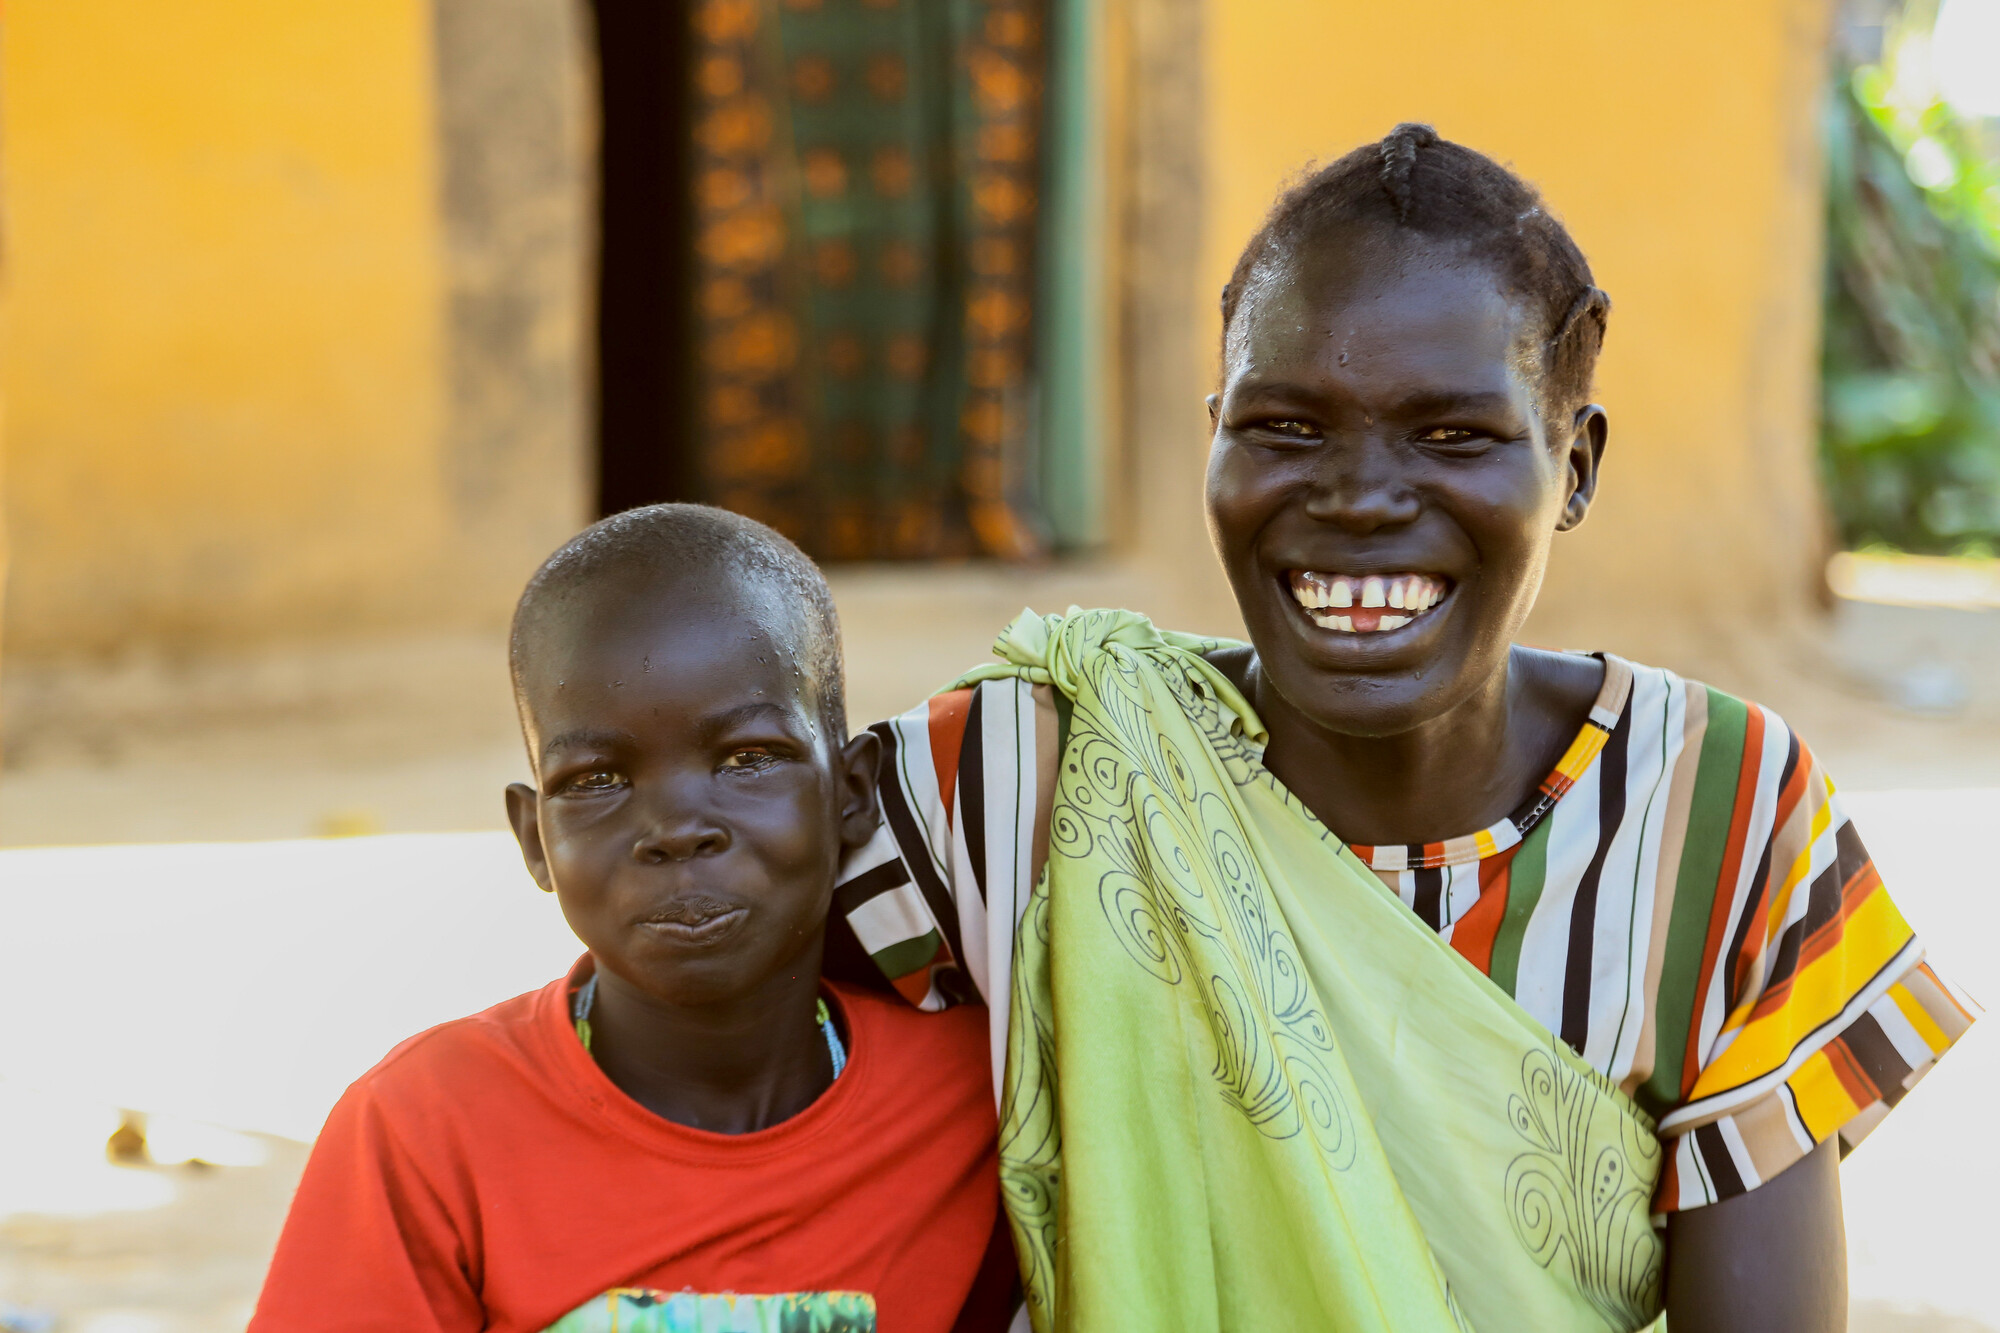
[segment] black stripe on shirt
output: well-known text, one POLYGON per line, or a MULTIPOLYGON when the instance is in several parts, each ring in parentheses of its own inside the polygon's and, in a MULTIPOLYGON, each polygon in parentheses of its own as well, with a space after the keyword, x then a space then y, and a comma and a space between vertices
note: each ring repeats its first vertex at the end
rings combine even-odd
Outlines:
MULTIPOLYGON (((987 901, 987 860, 986 856, 987 818, 984 785, 982 710, 986 684, 973 689, 960 751, 957 773, 957 793, 960 812, 959 820, 980 901, 987 901)), ((1005 687, 1012 688, 1013 682, 1000 682, 1005 687)))
POLYGON ((1864 1012, 1840 1034, 1840 1040, 1844 1042, 1857 1063, 1879 1092, 1883 1101, 1892 1107, 1901 1100, 1906 1090, 1904 1084, 1911 1069, 1872 1014, 1864 1012))
POLYGON ((1794 975, 1803 943, 1816 931, 1838 915, 1842 900, 1842 884, 1838 863, 1827 867, 1807 888, 1808 900, 1805 913, 1785 930, 1778 943, 1761 989, 1768 992, 1782 985, 1794 975))
POLYGON ((901 779, 900 747, 894 727, 886 721, 869 728, 882 739, 883 749, 877 799, 904 861, 925 899, 955 961, 962 964, 964 957, 955 902, 932 859, 923 824, 910 807, 901 779))
POLYGON ((1571 910, 1569 947, 1565 967, 1561 1036, 1580 1055, 1587 1045, 1593 972, 1595 921, 1603 864, 1625 816, 1632 695, 1628 697, 1597 761, 1599 789, 1598 833, 1592 856, 1578 884, 1571 910))
POLYGON ((1745 1184, 1730 1154, 1728 1146, 1716 1124, 1712 1122, 1696 1128, 1692 1133, 1718 1202, 1745 1193, 1745 1184))
MULTIPOLYGON (((1739 910, 1737 927, 1721 965, 1729 968, 1727 985, 1728 1004, 1732 1008, 1743 1000, 1750 978, 1739 973, 1753 920, 1770 888, 1769 880, 1775 841, 1785 822, 1775 820, 1763 843, 1756 872, 1751 881, 1749 892, 1739 910)), ((1788 782, 1801 757, 1801 748, 1796 734, 1788 731, 1787 757, 1782 769, 1782 777, 1788 782)), ((1746 753, 1743 761, 1746 765, 1761 758, 1746 753)), ((1785 790, 1782 781, 1777 791, 1785 790)))
POLYGON ((872 899, 910 882, 911 876, 901 856, 874 867, 837 885, 834 894, 835 911, 844 916, 850 915, 872 899))
POLYGON ((1442 893, 1445 871, 1438 867, 1416 869, 1413 873, 1414 887, 1413 911, 1432 929, 1441 931, 1443 927, 1442 912, 1442 893))

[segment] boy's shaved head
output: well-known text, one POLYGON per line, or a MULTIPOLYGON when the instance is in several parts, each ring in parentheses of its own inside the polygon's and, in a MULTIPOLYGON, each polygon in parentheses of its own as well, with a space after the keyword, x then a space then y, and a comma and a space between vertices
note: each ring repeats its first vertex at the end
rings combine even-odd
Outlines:
POLYGON ((524 684, 548 630, 597 605, 604 596, 695 583, 713 587, 731 579, 771 590, 796 613, 799 641, 789 646, 813 691, 829 741, 837 747, 846 740, 843 666, 838 617, 830 590, 814 562, 789 540, 764 524, 725 510, 698 504, 659 504, 625 511, 594 523, 557 550, 531 578, 516 607, 510 638, 510 666, 517 704, 526 707, 524 684))

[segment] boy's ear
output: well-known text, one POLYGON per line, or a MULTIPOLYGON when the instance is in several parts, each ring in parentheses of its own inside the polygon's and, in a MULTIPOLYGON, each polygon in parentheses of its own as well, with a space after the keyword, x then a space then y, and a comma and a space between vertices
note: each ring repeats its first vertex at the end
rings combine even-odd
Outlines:
POLYGON ((528 871, 544 892, 552 892, 553 888, 539 824, 538 801, 536 790, 526 784, 514 783, 506 787, 505 800, 509 822, 514 831, 528 871))
POLYGON ((1564 456, 1569 492, 1561 517, 1556 526, 1556 531, 1570 531, 1581 524, 1594 498, 1608 434, 1608 418, 1603 406, 1592 403, 1579 408, 1571 425, 1571 434, 1564 456))
POLYGON ((850 739, 836 758, 836 772, 840 793, 841 841, 846 848, 854 848, 865 844, 873 835, 879 823, 877 788, 881 751, 880 738, 872 732, 862 731, 850 739))

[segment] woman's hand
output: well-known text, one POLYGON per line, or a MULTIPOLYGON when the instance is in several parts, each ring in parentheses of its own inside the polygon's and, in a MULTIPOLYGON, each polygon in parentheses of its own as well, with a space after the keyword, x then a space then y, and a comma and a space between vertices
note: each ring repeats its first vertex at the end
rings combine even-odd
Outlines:
POLYGON ((1842 1333, 1847 1329, 1846 1252, 1836 1142, 1831 1138, 1775 1178, 1731 1200, 1671 1215, 1668 1226, 1666 1308, 1670 1333, 1842 1333))

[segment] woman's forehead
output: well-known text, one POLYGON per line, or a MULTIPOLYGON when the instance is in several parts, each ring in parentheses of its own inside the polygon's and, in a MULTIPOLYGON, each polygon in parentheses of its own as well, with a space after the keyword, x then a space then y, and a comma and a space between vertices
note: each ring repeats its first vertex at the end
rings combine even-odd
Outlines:
POLYGON ((1297 373, 1316 365, 1394 370, 1425 378, 1490 380, 1523 369, 1523 344, 1531 339, 1531 320, 1523 302, 1508 292, 1490 266, 1455 250, 1367 245, 1324 249, 1261 268, 1248 285, 1229 339, 1227 373, 1231 382, 1297 373))

